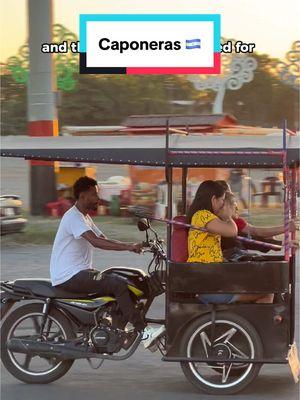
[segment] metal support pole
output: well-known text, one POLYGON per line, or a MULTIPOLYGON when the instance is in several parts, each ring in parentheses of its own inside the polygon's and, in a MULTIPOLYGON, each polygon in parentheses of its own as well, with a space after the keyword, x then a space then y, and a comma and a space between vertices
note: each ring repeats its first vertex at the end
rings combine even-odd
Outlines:
MULTIPOLYGON (((167 184, 167 217, 171 219, 172 217, 172 206, 173 198, 172 194, 173 190, 172 183, 173 179, 172 172, 173 172, 172 167, 169 166, 169 145, 170 125, 169 118, 167 118, 166 125, 166 131, 165 154, 165 172, 167 184)), ((166 266, 167 270, 166 272, 167 278, 166 276, 167 285, 165 307, 165 321, 166 331, 168 332, 169 308, 168 309, 170 293, 169 292, 169 261, 171 258, 171 244, 172 226, 169 224, 167 227, 167 255, 166 266)), ((168 340, 168 333, 167 335, 167 342, 168 340)))
MULTIPOLYGON (((167 217, 168 219, 172 219, 172 207, 173 195, 172 190, 173 192, 172 181, 172 167, 170 167, 169 162, 169 151, 170 129, 170 123, 169 118, 167 118, 166 125, 166 131, 165 154, 165 173, 167 184, 167 190, 168 188, 167 197, 167 217)), ((167 230, 167 256, 168 260, 170 259, 171 255, 171 240, 172 226, 168 225, 167 230)))
MULTIPOLYGON (((295 314, 296 292, 296 270, 295 272, 296 264, 296 253, 295 248, 292 248, 292 254, 290 258, 289 269, 290 267, 290 286, 291 290, 290 299, 290 316, 294 316, 290 318, 290 344, 294 343, 295 329, 295 314)), ((297 169, 296 165, 291 167, 290 176, 290 192, 291 200, 290 204, 291 218, 296 220, 297 214, 297 202, 296 204, 297 196, 297 169)), ((291 239, 294 240, 296 239, 296 232, 291 233, 291 239)))
MULTIPOLYGON (((169 176, 168 187, 168 199, 167 204, 168 202, 167 211, 167 218, 171 220, 172 218, 173 198, 173 187, 172 183, 173 171, 172 167, 169 167, 168 176, 169 176)), ((169 261, 171 258, 171 243, 172 225, 168 223, 167 230, 167 241, 168 245, 167 252, 167 257, 169 261)))
MULTIPOLYGON (((292 219, 296 219, 297 215, 297 189, 299 184, 298 180, 299 176, 297 173, 297 169, 296 165, 292 165, 290 174, 291 190, 291 205, 290 203, 291 209, 291 217, 292 219)), ((294 231, 291 236, 294 241, 296 238, 296 232, 294 231)), ((293 252, 295 252, 295 249, 293 249, 293 252)))
MULTIPOLYGON (((29 27, 30 69, 27 97, 28 113, 28 132, 30 136, 56 136, 58 133, 58 126, 54 92, 56 83, 53 70, 53 62, 51 54, 46 54, 41 52, 41 45, 44 43, 51 43, 52 39, 52 26, 53 4, 53 0, 28 0, 28 29, 29 27)), ((40 161, 31 161, 30 183, 31 197, 31 211, 32 215, 39 215, 43 214, 45 204, 56 199, 56 184, 54 166, 54 162, 40 161)))
POLYGON ((289 220, 290 204, 289 191, 290 187, 289 180, 289 171, 287 163, 287 157, 286 136, 287 122, 288 121, 284 120, 283 125, 283 168, 284 190, 284 255, 285 261, 289 261, 290 254, 289 231, 289 220))
POLYGON ((169 155, 169 145, 170 127, 169 118, 167 118, 166 125, 166 129, 165 146, 165 176, 167 183, 169 180, 168 173, 169 155))
POLYGON ((186 202, 187 190, 187 179, 188 169, 187 167, 183 167, 182 170, 182 211, 181 211, 184 216, 186 213, 187 206, 186 202))

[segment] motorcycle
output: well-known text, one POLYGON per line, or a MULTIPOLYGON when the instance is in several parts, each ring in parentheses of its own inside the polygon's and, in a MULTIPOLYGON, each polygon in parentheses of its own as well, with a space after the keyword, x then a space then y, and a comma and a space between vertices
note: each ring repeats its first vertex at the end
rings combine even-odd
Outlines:
MULTIPOLYGON (((142 333, 138 334, 127 324, 114 297, 110 296, 102 296, 98 293, 86 294, 71 293, 52 286, 50 279, 18 279, 12 282, 1 282, 1 318, 7 315, 1 326, 1 359, 7 370, 16 378, 27 383, 50 383, 60 378, 66 374, 76 359, 86 359, 94 369, 101 366, 104 360, 124 360, 134 354, 142 339, 142 333), (14 304, 22 301, 23 304, 9 313, 14 304), (91 359, 99 359, 99 364, 95 366, 91 359)), ((163 240, 159 238, 147 219, 139 219, 138 224, 139 231, 146 231, 146 240, 143 244, 146 252, 150 252, 153 256, 146 273, 139 269, 120 267, 114 267, 104 270, 101 274, 116 276, 126 281, 132 300, 147 323, 164 323, 164 320, 146 319, 146 314, 155 298, 163 293, 165 289, 163 280, 166 257, 163 246, 163 240), (153 232, 150 239, 148 231, 153 232)), ((153 345, 152 350, 159 348, 164 355, 163 336, 153 345)))

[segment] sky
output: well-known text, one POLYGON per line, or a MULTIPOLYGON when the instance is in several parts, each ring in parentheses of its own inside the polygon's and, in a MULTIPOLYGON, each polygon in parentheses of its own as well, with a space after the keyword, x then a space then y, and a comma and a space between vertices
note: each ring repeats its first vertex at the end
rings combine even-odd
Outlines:
MULTIPOLYGON (((60 23, 73 32, 78 33, 78 16, 82 13, 90 13, 94 14, 105 13, 220 13, 222 18, 221 29, 222 36, 256 44, 256 50, 260 53, 265 53, 282 59, 290 48, 293 41, 300 39, 299 17, 300 13, 300 0, 221 0, 217 1, 209 0, 118 0, 109 1, 97 0, 53 0, 54 8, 54 23, 60 23)), ((17 54, 19 47, 27 41, 27 0, 0 0, 0 59, 2 63, 9 57, 17 54)))

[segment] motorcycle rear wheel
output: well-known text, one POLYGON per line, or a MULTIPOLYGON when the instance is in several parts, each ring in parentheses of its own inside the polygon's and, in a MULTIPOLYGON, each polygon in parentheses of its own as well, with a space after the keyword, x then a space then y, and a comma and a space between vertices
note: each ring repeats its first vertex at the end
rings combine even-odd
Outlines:
POLYGON ((247 358, 262 358, 263 354, 263 347, 259 335, 253 326, 246 320, 239 315, 224 311, 216 314, 214 337, 211 337, 212 329, 212 321, 209 313, 193 321, 187 328, 183 335, 181 342, 181 354, 190 357, 208 358, 209 356, 216 357, 220 356, 220 362, 209 362, 205 363, 189 362, 181 362, 181 367, 187 379, 199 389, 207 393, 217 395, 231 395, 239 392, 248 386, 257 376, 261 367, 259 363, 247 364, 238 361, 247 358), (227 358, 236 358, 236 363, 222 363, 222 357, 227 358))
MULTIPOLYGON (((20 353, 14 353, 7 348, 7 341, 13 337, 15 338, 22 337, 31 338, 38 337, 39 329, 43 313, 43 304, 39 303, 31 303, 19 307, 9 314, 2 324, 1 331, 1 358, 4 365, 9 372, 16 378, 26 383, 37 384, 44 384, 52 382, 60 378, 66 374, 73 364, 74 360, 68 360, 60 361, 53 358, 48 358, 28 355, 20 353)), ((46 322, 43 334, 45 341, 69 340, 75 337, 70 323, 66 317, 56 309, 52 309, 50 312, 46 322)))

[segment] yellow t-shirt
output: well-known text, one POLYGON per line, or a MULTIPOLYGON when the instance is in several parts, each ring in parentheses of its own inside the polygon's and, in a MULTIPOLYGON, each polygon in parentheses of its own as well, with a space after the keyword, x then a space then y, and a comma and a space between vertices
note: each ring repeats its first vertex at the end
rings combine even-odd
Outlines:
MULTIPOLYGON (((187 262, 199 262, 203 263, 222 262, 223 260, 223 256, 221 248, 221 235, 215 234, 190 229, 188 237, 188 249, 189 257, 187 262)), ((198 227, 205 228, 206 224, 211 221, 218 217, 211 212, 207 210, 200 210, 194 214, 192 218, 191 225, 198 227)))

